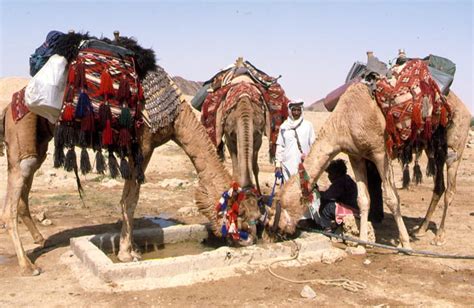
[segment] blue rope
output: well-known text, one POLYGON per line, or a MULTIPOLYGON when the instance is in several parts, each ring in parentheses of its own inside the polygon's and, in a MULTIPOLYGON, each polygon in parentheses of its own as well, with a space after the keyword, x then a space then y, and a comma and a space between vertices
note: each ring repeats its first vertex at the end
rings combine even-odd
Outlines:
POLYGON ((284 178, 282 172, 277 171, 276 173, 275 171, 275 179, 271 194, 267 204, 270 208, 272 206, 273 200, 275 193, 275 188, 277 185, 278 178, 279 179, 281 180, 280 185, 280 186, 283 185, 284 181, 284 178))

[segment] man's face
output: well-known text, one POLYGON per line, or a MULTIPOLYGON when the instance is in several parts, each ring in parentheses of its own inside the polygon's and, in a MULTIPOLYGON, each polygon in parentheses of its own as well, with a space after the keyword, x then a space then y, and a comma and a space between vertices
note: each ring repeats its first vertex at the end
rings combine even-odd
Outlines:
POLYGON ((294 107, 292 108, 291 109, 291 113, 294 120, 298 120, 301 116, 302 112, 302 108, 300 107, 294 107))

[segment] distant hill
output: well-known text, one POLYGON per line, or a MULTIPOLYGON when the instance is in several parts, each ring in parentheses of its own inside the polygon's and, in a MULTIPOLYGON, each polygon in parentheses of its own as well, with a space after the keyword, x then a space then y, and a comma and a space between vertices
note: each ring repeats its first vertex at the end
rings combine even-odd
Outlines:
POLYGON ((324 98, 315 102, 309 106, 305 107, 305 110, 309 111, 320 112, 326 112, 328 111, 324 105, 324 98))
POLYGON ((194 96, 201 87, 203 83, 203 82, 190 81, 179 76, 175 76, 171 78, 173 79, 173 80, 178 86, 183 93, 184 95, 193 96, 194 96))

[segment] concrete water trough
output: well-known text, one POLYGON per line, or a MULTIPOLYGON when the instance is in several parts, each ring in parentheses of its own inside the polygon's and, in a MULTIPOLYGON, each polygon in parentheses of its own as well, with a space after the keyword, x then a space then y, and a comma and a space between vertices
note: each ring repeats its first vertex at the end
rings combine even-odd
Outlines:
MULTIPOLYGON (((119 233, 107 233, 99 235, 85 236, 71 239, 70 245, 74 254, 86 268, 101 280, 108 283, 113 283, 126 289, 148 289, 172 287, 214 280, 251 273, 264 269, 272 262, 282 259, 289 259, 297 249, 299 253, 298 260, 280 263, 283 266, 299 266, 315 262, 320 262, 323 254, 334 250, 329 239, 319 234, 303 233, 297 240, 285 242, 268 244, 261 244, 248 247, 235 248, 225 246, 193 255, 187 255, 126 263, 114 263, 106 253, 117 249, 119 240, 119 233)), ((166 250, 166 244, 193 241, 201 242, 209 237, 209 233, 205 225, 177 225, 164 228, 153 228, 134 231, 134 242, 140 246, 164 246, 166 250)))

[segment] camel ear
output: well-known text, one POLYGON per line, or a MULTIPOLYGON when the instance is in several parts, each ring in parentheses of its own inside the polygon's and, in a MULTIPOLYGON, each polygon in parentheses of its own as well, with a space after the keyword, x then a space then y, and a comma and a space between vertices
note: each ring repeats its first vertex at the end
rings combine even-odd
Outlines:
POLYGON ((223 111, 223 103, 221 103, 216 111, 216 131, 215 142, 216 146, 220 146, 219 145, 222 141, 222 140, 224 129, 223 124, 224 126, 223 111))

